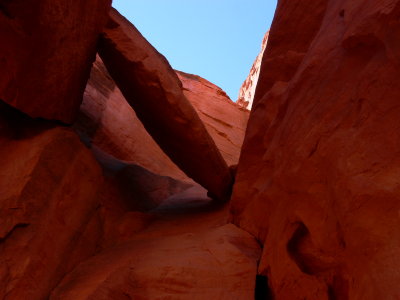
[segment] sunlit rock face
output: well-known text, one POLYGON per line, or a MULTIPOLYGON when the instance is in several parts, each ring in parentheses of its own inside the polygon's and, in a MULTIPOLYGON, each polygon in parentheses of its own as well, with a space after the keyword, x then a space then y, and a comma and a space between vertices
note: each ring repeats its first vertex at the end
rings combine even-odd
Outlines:
POLYGON ((259 273, 268 276, 270 288, 276 299, 395 299, 400 297, 399 282, 400 254, 400 209, 399 160, 400 134, 398 127, 400 112, 398 101, 400 94, 398 68, 400 61, 398 37, 400 33, 400 1, 371 1, 351 0, 291 1, 281 0, 278 7, 261 67, 261 71, 236 178, 231 212, 234 222, 257 237, 264 245, 259 273))
POLYGON ((231 100, 223 90, 215 85, 199 76, 177 71, 177 74, 182 83, 184 94, 194 107, 205 125, 207 130, 212 137, 225 160, 230 165, 237 165, 247 124, 249 112, 231 100))
POLYGON ((256 58, 251 68, 248 76, 240 88, 237 103, 244 108, 251 110, 253 103, 256 88, 259 77, 261 64, 267 44, 269 35, 269 31, 267 31, 263 39, 260 52, 256 58))
POLYGON ((65 123, 73 122, 82 101, 83 92, 89 75, 91 64, 95 57, 97 39, 107 19, 107 14, 111 4, 110 0, 71 1, 59 0, 42 0, 14 1, 5 1, 0 2, 0 99, 31 116, 61 121, 65 123))

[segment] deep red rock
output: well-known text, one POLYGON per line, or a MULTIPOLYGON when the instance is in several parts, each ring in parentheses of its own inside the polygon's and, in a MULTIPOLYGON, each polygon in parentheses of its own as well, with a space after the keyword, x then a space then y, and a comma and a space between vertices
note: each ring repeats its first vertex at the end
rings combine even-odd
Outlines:
MULTIPOLYGON (((0 161, 1 165, 0 176, 0 297, 4 299, 45 299, 62 278, 67 273, 81 261, 92 255, 101 236, 101 228, 94 217, 97 205, 96 196, 102 181, 100 169, 94 158, 71 130, 57 127, 44 129, 29 122, 31 128, 12 126, 13 131, 9 130, 9 136, 2 134, 0 141, 0 161)), ((12 118, 16 121, 17 117, 13 114, 12 118)))
POLYGON ((59 120, 68 123, 72 121, 78 111, 81 102, 84 89, 89 75, 91 64, 95 56, 97 39, 107 19, 107 14, 111 4, 111 0, 70 1, 62 0, 49 0, 39 1, 30 0, 26 1, 0 1, 0 69, 2 74, 0 78, 0 99, 33 117, 59 120))
POLYGON ((180 180, 192 182, 169 158, 160 148, 143 126, 132 108, 127 102, 119 89, 109 75, 101 59, 97 57, 92 69, 90 77, 84 95, 84 100, 81 106, 77 121, 73 126, 84 140, 108 154, 113 156, 117 159, 140 166, 158 175, 167 176, 180 180))
POLYGON ((399 179, 400 162, 398 154, 400 147, 400 133, 398 129, 400 88, 398 73, 400 46, 397 37, 400 33, 400 1, 290 1, 282 0, 279 4, 262 64, 255 102, 250 118, 237 174, 232 201, 232 217, 236 224, 255 235, 265 245, 258 272, 267 276, 275 299, 395 299, 400 297, 400 260, 399 203, 400 187, 399 179))
POLYGON ((110 20, 101 40, 99 48, 99 53, 111 75, 121 90, 128 102, 134 109, 137 115, 148 131, 168 156, 189 176, 209 190, 210 194, 219 200, 226 200, 230 195, 232 180, 228 167, 193 107, 181 91, 181 84, 175 73, 165 58, 152 47, 128 20, 120 15, 117 11, 113 10, 110 15, 110 20))
POLYGON ((252 299, 254 294, 254 287, 256 272, 257 260, 259 256, 259 246, 253 237, 244 231, 231 224, 225 225, 220 213, 198 213, 170 220, 166 219, 155 222, 140 234, 135 235, 127 242, 105 251, 85 262, 67 276, 53 292, 50 299, 120 299, 124 297, 136 299, 252 299), (209 226, 219 223, 222 225, 215 228, 209 226))

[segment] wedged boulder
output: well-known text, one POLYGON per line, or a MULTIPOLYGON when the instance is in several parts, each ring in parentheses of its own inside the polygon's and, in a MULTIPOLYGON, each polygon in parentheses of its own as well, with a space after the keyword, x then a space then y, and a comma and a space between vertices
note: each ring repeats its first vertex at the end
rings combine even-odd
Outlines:
POLYGON ((105 251, 83 263, 71 273, 67 275, 61 283, 53 292, 50 299, 73 299, 77 300, 96 299, 199 299, 241 299, 245 300, 253 298, 259 247, 254 238, 232 224, 208 230, 209 231, 180 234, 170 236, 166 234, 153 237, 145 237, 141 236, 126 243, 105 251))
POLYGON ((279 4, 271 31, 256 93, 257 98, 251 114, 240 160, 232 200, 232 219, 241 227, 250 232, 265 244, 258 272, 267 276, 275 299, 360 299, 367 300, 400 298, 400 264, 400 183, 400 177, 399 84, 400 44, 397 37, 400 33, 400 1, 325 0, 321 1, 281 0, 279 4))
POLYGON ((199 76, 179 71, 176 72, 181 82, 184 94, 196 110, 200 118, 203 122, 205 126, 228 165, 236 165, 238 162, 246 128, 249 115, 248 111, 232 101, 222 89, 205 79, 199 76))
POLYGON ((107 19, 107 15, 111 5, 111 0, 72 1, 68 0, 47 0, 41 1, 30 0, 26 1, 0 1, 0 69, 2 73, 0 77, 0 99, 31 116, 58 120, 69 123, 73 120, 79 108, 92 63, 95 57, 97 39, 107 19))
POLYGON ((4 107, 0 105, 0 123, 10 126, 0 126, 0 255, 0 298, 5 299, 46 299, 50 292, 61 279, 68 272, 78 263, 93 254, 101 234, 101 227, 94 216, 97 205, 97 192, 102 183, 101 169, 88 149, 83 145, 73 131, 45 123, 39 124, 20 115, 11 109, 6 110, 7 117, 3 118, 4 107), (16 126, 16 120, 22 127, 16 126))
POLYGON ((97 56, 96 60, 92 68, 90 77, 85 91, 82 105, 76 121, 74 127, 85 142, 99 149, 121 161, 141 166, 151 172, 164 176, 168 176, 178 180, 192 182, 171 160, 160 148, 143 126, 132 108, 127 102, 121 92, 108 73, 101 59, 97 56))
POLYGON ((169 157, 189 176, 209 190, 210 194, 215 198, 222 201, 229 198, 232 181, 232 177, 226 164, 221 155, 193 107, 181 91, 181 84, 174 71, 165 58, 150 45, 131 23, 119 14, 116 10, 111 10, 108 26, 104 32, 99 45, 99 53, 108 70, 129 103, 133 108, 146 129, 169 157))

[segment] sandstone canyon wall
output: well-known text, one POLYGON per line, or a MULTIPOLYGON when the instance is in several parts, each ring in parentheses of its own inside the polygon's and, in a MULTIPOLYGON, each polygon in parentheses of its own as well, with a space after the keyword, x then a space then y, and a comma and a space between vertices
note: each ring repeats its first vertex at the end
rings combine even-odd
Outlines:
POLYGON ((259 77, 261 64, 267 44, 269 35, 269 31, 267 31, 263 39, 261 46, 261 50, 254 62, 251 68, 248 76, 243 83, 240 89, 238 98, 237 103, 244 108, 251 110, 259 77))
MULTIPOLYGON (((253 297, 260 247, 254 237, 232 224, 228 224, 228 206, 215 204, 207 195, 207 191, 184 174, 159 147, 139 120, 98 57, 84 91, 91 61, 95 58, 96 44, 105 23, 109 2, 96 2, 40 1, 36 3, 2 1, 0 5, 0 23, 1 59, 5 72, 0 81, 0 227, 0 298, 9 300, 32 299, 201 299, 248 299, 253 297), (59 21, 63 16, 65 23, 59 21)), ((180 101, 187 101, 183 110, 199 122, 212 141, 211 146, 199 139, 204 151, 181 147, 192 160, 207 160, 207 153, 218 150, 229 164, 237 163, 248 115, 224 95, 220 89, 203 79, 182 78, 183 86, 172 69, 165 71, 166 60, 161 60, 161 67, 149 70, 139 88, 145 95, 152 92, 152 81, 157 76, 167 81, 172 79, 175 85, 172 90, 164 85, 159 88, 178 107, 180 101), (208 120, 203 125, 196 113, 207 115, 208 120)), ((173 108, 164 105, 172 123, 179 119, 173 108)), ((199 131, 190 132, 195 126, 184 126, 186 136, 199 137, 199 131)), ((150 45, 144 44, 145 55, 155 55, 150 45)), ((172 127, 171 135, 180 134, 172 127)), ((108 67, 115 63, 108 57, 108 67)), ((203 174, 215 176, 210 170, 203 174)))
POLYGON ((398 77, 400 61, 400 0, 369 1, 353 0, 280 0, 262 60, 251 112, 232 102, 220 88, 198 76, 173 70, 167 61, 131 25, 114 11, 106 27, 110 1, 41 1, 0 1, 0 64, 3 72, 0 80, 0 298, 5 300, 80 299, 184 299, 367 300, 400 298, 400 244, 399 159, 400 139, 398 127, 400 86, 398 77), (188 176, 226 197, 228 167, 238 163, 230 204, 219 203, 207 197, 207 190, 188 176), (95 60, 96 46, 106 64, 98 56, 89 75, 90 63, 95 60), (181 142, 167 139, 172 135, 181 136, 181 142))
POLYGON ((234 222, 257 237, 264 244, 259 273, 268 277, 270 289, 275 299, 399 299, 400 266, 399 167, 400 132, 398 128, 400 113, 398 102, 400 91, 399 79, 400 45, 398 37, 400 32, 400 1, 380 1, 320 0, 316 1, 280 0, 262 62, 261 71, 236 178, 231 211, 234 222))

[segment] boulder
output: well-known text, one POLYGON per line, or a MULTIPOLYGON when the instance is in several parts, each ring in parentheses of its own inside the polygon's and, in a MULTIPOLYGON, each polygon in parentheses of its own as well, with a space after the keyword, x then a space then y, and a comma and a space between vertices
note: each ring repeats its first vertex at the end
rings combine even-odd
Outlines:
POLYGON ((96 60, 92 68, 90 78, 86 87, 82 104, 76 122, 73 124, 75 129, 86 143, 95 147, 119 160, 123 161, 127 164, 134 164, 142 167, 153 173, 163 176, 168 176, 175 179, 193 183, 171 160, 160 148, 143 126, 132 107, 128 104, 121 92, 108 73, 101 59, 97 56, 96 60))
POLYGON ((227 200, 230 196, 232 181, 232 177, 226 164, 221 155, 193 107, 182 92, 179 79, 165 58, 154 49, 137 30, 132 24, 119 14, 115 9, 110 12, 110 19, 101 39, 99 47, 99 53, 108 70, 129 103, 133 108, 146 129, 169 157, 190 177, 205 187, 215 199, 222 201, 227 200))
POLYGON ((110 0, 75 1, 67 0, 47 0, 41 1, 30 0, 26 1, 0 1, 0 68, 2 75, 0 79, 0 99, 31 116, 62 121, 66 123, 71 123, 78 112, 82 97, 89 74, 91 65, 95 57, 97 39, 107 19, 107 14, 111 4, 110 0))

